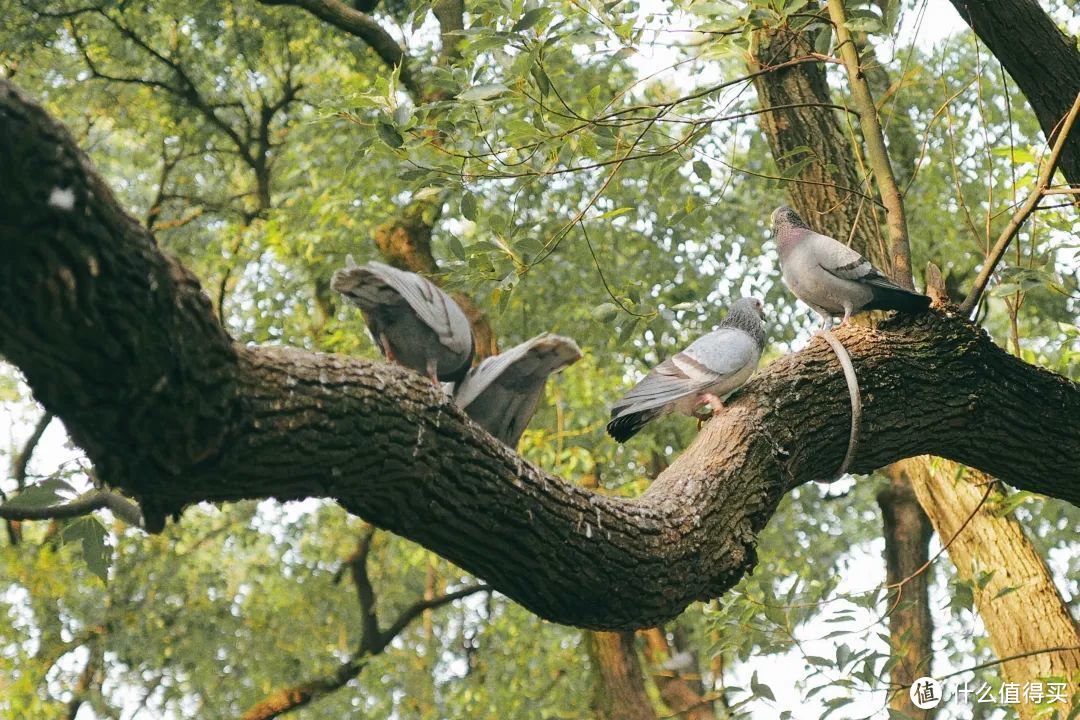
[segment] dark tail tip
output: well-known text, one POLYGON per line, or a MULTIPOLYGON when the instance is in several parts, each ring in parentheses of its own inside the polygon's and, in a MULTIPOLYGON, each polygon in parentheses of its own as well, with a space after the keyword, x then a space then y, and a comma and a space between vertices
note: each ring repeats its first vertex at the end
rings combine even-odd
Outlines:
POLYGON ((623 414, 612 419, 607 425, 607 433, 619 443, 625 442, 638 433, 651 420, 655 417, 656 413, 647 411, 623 414))
POLYGON ((875 288, 875 297, 869 309, 894 310, 905 313, 914 314, 922 313, 929 309, 931 302, 931 298, 925 295, 898 289, 887 289, 875 288))

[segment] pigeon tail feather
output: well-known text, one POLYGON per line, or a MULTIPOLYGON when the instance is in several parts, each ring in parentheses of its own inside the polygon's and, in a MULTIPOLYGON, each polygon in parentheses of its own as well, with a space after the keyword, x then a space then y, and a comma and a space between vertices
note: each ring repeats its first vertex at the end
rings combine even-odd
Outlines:
POLYGON ((641 411, 624 413, 612 419, 607 426, 607 433, 619 443, 624 443, 643 429, 645 425, 663 413, 663 408, 651 408, 641 411))
POLYGON ((931 299, 927 296, 900 288, 873 286, 873 297, 870 303, 866 305, 864 309, 893 310, 905 313, 916 314, 924 312, 930 307, 931 299))

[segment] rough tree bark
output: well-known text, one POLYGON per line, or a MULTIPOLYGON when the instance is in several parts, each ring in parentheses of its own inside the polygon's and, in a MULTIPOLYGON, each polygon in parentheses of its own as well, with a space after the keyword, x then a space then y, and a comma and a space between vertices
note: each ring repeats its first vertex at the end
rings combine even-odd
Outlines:
MULTIPOLYGON (((1080 91, 1080 52, 1075 38, 1068 38, 1035 0, 950 0, 957 11, 1005 68, 1024 94, 1035 113, 1049 145, 1053 140, 1053 131, 1069 110, 1073 100, 1080 91)), ((1080 186, 1080 134, 1074 134, 1065 144, 1059 166, 1069 183, 1080 186)))
MULTIPOLYGON (((835 471, 846 449, 850 408, 842 376, 824 341, 774 362, 731 403, 642 497, 634 500, 601 496, 545 474, 485 434, 420 376, 403 368, 288 348, 237 346, 217 323, 193 275, 157 249, 148 234, 125 214, 64 129, 5 82, 0 87, 0 236, 7 261, 0 269, 0 352, 23 370, 38 399, 61 419, 107 481, 139 498, 152 528, 191 502, 262 498, 331 497, 355 514, 424 545, 477 575, 539 615, 559 622, 606 629, 651 626, 675 616, 691 601, 719 596, 755 564, 754 539, 788 489, 835 471)), ((851 327, 839 331, 864 384, 863 448, 852 469, 863 473, 909 456, 933 453, 978 467, 1022 488, 1080 503, 1080 429, 1070 420, 1080 415, 1080 388, 1066 379, 1009 356, 961 317, 932 312, 881 332, 851 327)))
MULTIPOLYGON (((973 483, 955 463, 927 458, 913 458, 902 464, 923 507, 936 509, 930 515, 936 531, 944 543, 961 579, 974 580, 979 571, 993 571, 993 575, 982 589, 976 589, 974 596, 975 605, 988 633, 995 653, 1003 661, 1002 670, 1007 681, 1021 684, 1051 677, 1073 678, 1080 670, 1080 630, 1062 598, 1045 563, 1028 539, 1020 523, 1008 516, 1000 516, 988 507, 979 507, 987 489, 973 483)), ((1016 707, 1022 719, 1034 718, 1040 707, 1023 702, 1016 707)), ((974 477, 985 484, 993 481, 976 472, 974 477)))
POLYGON ((915 679, 931 673, 933 625, 928 601, 929 573, 925 571, 932 528, 929 519, 921 507, 903 469, 904 463, 897 463, 889 468, 890 483, 879 493, 877 498, 882 514, 886 544, 886 583, 891 587, 887 603, 893 608, 889 615, 889 631, 893 657, 897 660, 890 672, 890 682, 894 689, 889 698, 889 707, 909 717, 933 717, 933 711, 922 711, 914 705, 907 690, 915 679))
POLYGON ((594 672, 598 675, 592 701, 592 708, 598 720, 657 720, 657 715, 646 692, 642 668, 635 645, 635 634, 629 631, 613 632, 588 632, 587 649, 594 666, 594 672))

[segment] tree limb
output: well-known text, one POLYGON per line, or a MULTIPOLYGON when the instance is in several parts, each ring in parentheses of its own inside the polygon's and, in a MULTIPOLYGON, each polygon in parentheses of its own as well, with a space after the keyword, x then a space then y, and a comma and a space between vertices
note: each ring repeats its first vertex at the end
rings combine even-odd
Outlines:
POLYGON ((143 521, 141 512, 136 504, 116 493, 98 489, 94 489, 66 503, 41 507, 10 507, 0 504, 0 517, 7 520, 28 521, 60 519, 79 517, 101 509, 108 509, 130 525, 141 526, 143 521))
POLYGON ((412 73, 408 63, 408 59, 398 42, 380 25, 369 15, 348 5, 340 0, 258 0, 266 5, 289 5, 299 7, 335 27, 363 40, 371 47, 385 64, 391 68, 400 68, 399 77, 402 84, 414 98, 422 98, 421 87, 412 73))
MULTIPOLYGON (((720 596, 755 564, 755 538, 787 491, 837 467, 847 445, 849 410, 844 380, 824 340, 774 362, 746 387, 639 499, 598 495, 535 468, 481 430, 419 375, 397 366, 288 348, 235 345, 216 321, 206 298, 192 274, 156 247, 146 231, 127 216, 64 129, 5 82, 0 82, 0 273, 0 352, 21 368, 40 402, 59 417, 106 481, 138 499, 152 531, 191 502, 263 498, 331 497, 354 514, 436 551, 546 619, 595 628, 643 628, 676 616, 692 601, 720 596)), ((837 330, 862 380, 864 437, 853 471, 864 473, 911 455, 936 454, 980 468, 1022 488, 1080 504, 1080 386, 1008 355, 962 317, 935 311, 880 332, 850 326, 837 330)))

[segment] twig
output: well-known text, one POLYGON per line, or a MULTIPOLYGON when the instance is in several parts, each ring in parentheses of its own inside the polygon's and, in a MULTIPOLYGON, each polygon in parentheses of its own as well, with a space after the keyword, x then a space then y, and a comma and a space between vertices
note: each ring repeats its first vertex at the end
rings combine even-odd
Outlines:
MULTIPOLYGON (((1080 646, 1054 646, 1008 656, 995 660, 983 663, 967 668, 962 669, 937 677, 936 680, 942 680, 970 672, 974 672, 983 669, 1015 660, 1052 652, 1064 652, 1080 650, 1080 646)), ((910 687, 910 684, 900 686, 906 688, 910 687)))
POLYGON ((845 24, 846 18, 842 0, 828 0, 828 10, 834 25, 842 61, 848 75, 852 96, 858 112, 865 142, 867 156, 886 211, 886 224, 889 231, 893 279, 906 288, 913 289, 911 258, 906 219, 902 198, 894 176, 875 104, 866 79, 861 68, 857 49, 845 24))
POLYGON ((85 515, 100 509, 108 509, 130 525, 142 526, 143 518, 139 507, 131 501, 116 493, 98 489, 94 489, 69 502, 45 507, 9 507, 8 504, 0 505, 0 517, 7 520, 30 521, 74 518, 85 515))
POLYGON ((973 285, 972 289, 959 308, 968 316, 978 304, 991 276, 1004 255, 1010 243, 1028 217, 1037 207, 1042 198, 1049 193, 1048 188, 1059 161, 1063 149, 1080 109, 1080 93, 1078 93, 1069 112, 1062 122, 1049 157, 1039 174, 1036 186, 1012 218, 997 240, 973 285))
POLYGON ((33 454, 45 431, 54 417, 51 413, 46 412, 39 420, 32 433, 23 446, 22 450, 14 457, 12 464, 12 471, 19 491, 24 488, 29 464, 33 454))

